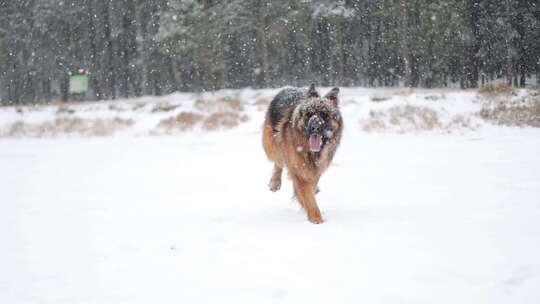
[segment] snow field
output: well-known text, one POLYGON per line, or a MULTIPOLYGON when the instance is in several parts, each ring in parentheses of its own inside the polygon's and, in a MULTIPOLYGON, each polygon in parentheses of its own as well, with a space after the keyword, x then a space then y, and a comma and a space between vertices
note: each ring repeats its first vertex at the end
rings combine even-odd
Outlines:
POLYGON ((449 133, 369 133, 361 131, 358 121, 369 110, 363 100, 370 98, 368 92, 343 90, 342 102, 345 124, 344 137, 334 163, 321 180, 321 192, 317 197, 326 223, 312 226, 292 198, 291 182, 285 178, 281 191, 272 194, 267 188, 272 166, 265 158, 259 140, 263 112, 248 107, 249 121, 234 129, 211 132, 196 130, 172 136, 142 136, 152 115, 142 113, 134 128, 111 137, 91 138, 0 139, 1 196, 0 220, 4 225, 0 232, 0 303, 207 303, 211 302, 260 303, 537 303, 540 298, 540 235, 540 135, 539 129, 498 127, 486 124, 480 129, 449 133))

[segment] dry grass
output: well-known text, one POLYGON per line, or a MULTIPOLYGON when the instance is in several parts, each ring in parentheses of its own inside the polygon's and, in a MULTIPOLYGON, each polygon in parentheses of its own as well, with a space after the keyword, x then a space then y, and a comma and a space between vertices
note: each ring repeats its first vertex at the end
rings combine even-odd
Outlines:
POLYGON ((512 103, 499 103, 495 105, 485 105, 479 113, 479 116, 483 119, 497 125, 512 126, 517 126, 522 127, 527 126, 536 127, 540 127, 540 98, 536 97, 536 99, 529 102, 525 102, 520 104, 512 103))
POLYGON ((146 105, 146 103, 144 102, 134 102, 132 106, 132 111, 137 111, 145 107, 146 105))
MULTIPOLYGON (((198 114, 192 113, 190 118, 195 118, 189 122, 193 125, 186 128, 181 127, 175 129, 183 130, 190 129, 200 122, 202 122, 202 128, 209 131, 229 129, 233 128, 248 120, 248 116, 242 113, 244 109, 242 102, 239 96, 225 96, 213 100, 200 98, 195 101, 194 106, 197 110, 208 114, 198 114)), ((264 100, 259 97, 258 102, 262 104, 264 103, 268 104, 269 100, 264 100)))
POLYGON ((404 106, 399 106, 393 107, 389 109, 390 123, 396 125, 407 124, 413 125, 418 130, 432 130, 436 128, 440 128, 441 124, 439 120, 437 112, 429 108, 408 105, 404 106))
POLYGON ((113 111, 122 112, 126 111, 126 108, 120 106, 116 104, 110 104, 108 108, 113 111))
POLYGON ((370 97, 370 100, 373 102, 382 102, 387 101, 392 97, 388 96, 378 95, 374 95, 370 97))
POLYGON ((59 106, 56 112, 56 114, 70 114, 70 115, 75 113, 75 110, 67 106, 59 106))
POLYGON ((224 97, 217 99, 218 104, 221 104, 226 105, 227 108, 234 111, 243 111, 243 106, 241 100, 239 96, 224 96, 224 97))
POLYGON ((185 131, 193 129, 197 124, 203 120, 203 116, 199 114, 191 112, 181 112, 181 113, 173 117, 161 120, 158 125, 158 133, 161 131, 167 133, 171 133, 175 131, 185 131))
POLYGON ((206 130, 210 130, 229 129, 233 128, 239 125, 244 122, 248 121, 248 115, 242 114, 235 112, 218 112, 212 114, 205 119, 203 125, 206 130))
POLYGON ((451 128, 466 129, 470 129, 472 130, 477 128, 479 124, 476 124, 472 121, 470 117, 462 115, 455 115, 450 122, 446 127, 449 132, 451 128))
POLYGON ((52 121, 48 121, 40 123, 28 123, 21 121, 16 122, 0 130, 0 137, 52 137, 75 134, 89 137, 104 136, 112 135, 116 131, 127 128, 135 123, 130 119, 122 119, 117 117, 112 119, 92 119, 70 118, 57 118, 52 121))
POLYGON ((268 107, 271 101, 271 99, 267 97, 259 97, 255 102, 253 105, 256 106, 258 111, 265 111, 268 107))
MULTIPOLYGON (((505 98, 489 98, 484 101, 482 108, 478 114, 481 118, 496 125, 512 126, 523 127, 527 126, 534 127, 540 127, 540 93, 537 89, 532 88, 518 94, 512 93, 516 96, 510 96, 506 95, 505 98)), ((513 88, 506 87, 507 91, 513 88)))
POLYGON ((487 84, 479 89, 478 91, 480 95, 485 96, 483 97, 491 98, 499 96, 507 96, 511 95, 515 93, 514 89, 512 87, 505 84, 487 84))
MULTIPOLYGON (((131 119, 112 118, 108 119, 92 118, 80 118, 78 112, 109 110, 111 113, 116 112, 137 111, 147 113, 170 113, 167 118, 160 120, 155 128, 148 133, 152 135, 160 135, 173 134, 198 129, 207 131, 232 129, 249 120, 245 112, 240 96, 233 95, 221 97, 200 99, 195 102, 193 111, 184 111, 176 115, 179 111, 174 111, 181 105, 174 105, 167 101, 155 102, 149 102, 140 101, 129 103, 96 103, 90 106, 78 107, 73 104, 53 104, 52 109, 56 115, 43 122, 28 122, 22 119, 13 123, 0 126, 0 137, 53 137, 65 135, 75 135, 86 137, 110 135, 119 130, 132 126, 136 123, 131 119)), ((259 96, 257 100, 257 104, 266 106, 270 101, 270 99, 259 96)), ((28 111, 22 106, 18 112, 22 114, 28 111)))
POLYGON ((210 101, 206 99, 199 98, 195 100, 194 105, 195 108, 201 110, 205 110, 207 111, 211 109, 212 105, 211 101, 210 101))
POLYGON ((535 97, 540 98, 540 84, 538 84, 536 85, 532 87, 531 86, 530 92, 531 96, 535 97))
POLYGON ((400 90, 394 93, 395 96, 408 96, 412 95, 413 91, 413 89, 411 88, 408 89, 400 90))
POLYGON ((472 129, 476 128, 470 118, 461 115, 457 115, 451 118, 449 122, 444 122, 440 119, 438 114, 435 110, 425 107, 406 105, 402 106, 395 106, 385 110, 371 111, 369 118, 360 121, 361 127, 364 131, 370 132, 395 131, 399 133, 403 133, 411 131, 439 131, 450 132, 456 129, 472 129))
POLYGON ((211 112, 237 111, 243 111, 243 106, 241 100, 239 96, 224 96, 214 100, 204 99, 200 98, 196 100, 194 104, 195 108, 202 111, 211 112))
POLYGON ((377 132, 386 130, 388 128, 385 122, 382 118, 380 113, 372 111, 370 111, 370 116, 368 119, 364 119, 360 121, 361 128, 365 131, 368 132, 377 132))
POLYGON ((444 94, 439 94, 441 95, 435 94, 433 95, 429 95, 424 97, 424 99, 432 101, 436 101, 445 99, 446 98, 444 94))
POLYGON ((161 120, 156 129, 150 133, 154 135, 167 134, 173 134, 177 132, 181 132, 194 129, 197 125, 201 124, 204 129, 208 131, 222 130, 231 129, 248 120, 248 116, 237 112, 217 112, 207 115, 203 115, 192 112, 183 112, 175 116, 161 120))
POLYGON ((166 102, 161 102, 155 105, 154 106, 151 111, 152 113, 165 112, 169 112, 174 110, 180 106, 178 105, 171 105, 170 103, 166 102))
POLYGON ((268 106, 270 104, 271 100, 270 98, 266 97, 259 97, 254 103, 254 105, 268 106))

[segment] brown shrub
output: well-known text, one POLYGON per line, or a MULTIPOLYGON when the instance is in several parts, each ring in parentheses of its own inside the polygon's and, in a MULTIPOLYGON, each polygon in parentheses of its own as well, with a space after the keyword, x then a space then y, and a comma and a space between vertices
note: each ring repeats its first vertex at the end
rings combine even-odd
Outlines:
POLYGON ((389 100, 390 98, 389 96, 375 95, 373 96, 371 96, 370 99, 372 102, 383 102, 389 100))
POLYGON ((132 111, 137 111, 143 108, 144 106, 145 108, 146 103, 142 102, 137 102, 133 103, 132 107, 132 111))
POLYGON ((506 84, 505 84, 499 83, 501 84, 488 84, 480 88, 478 91, 482 96, 487 97, 505 96, 509 95, 514 94, 514 89, 506 84))
POLYGON ((473 129, 475 129, 479 126, 473 122, 470 117, 465 116, 461 115, 457 115, 455 116, 454 116, 449 124, 446 128, 449 130, 452 128, 473 129))
POLYGON ((540 99, 536 98, 535 100, 519 104, 503 103, 499 103, 495 105, 486 105, 480 110, 479 115, 481 118, 497 125, 513 126, 517 126, 521 127, 525 126, 540 127, 540 99))
POLYGON ((194 105, 195 108, 201 110, 209 110, 209 109, 211 106, 211 104, 209 100, 201 98, 199 98, 195 100, 194 105))
POLYGON ((408 89, 400 90, 394 93, 394 95, 399 96, 409 96, 413 93, 413 89, 411 88, 408 89))
POLYGON ((390 116, 390 122, 395 125, 399 125, 403 123, 409 123, 414 126, 418 130, 432 130, 436 128, 440 128, 441 124, 439 120, 437 112, 429 108, 407 105, 405 106, 398 106, 390 108, 389 112, 390 116))
POLYGON ((170 103, 166 102, 161 102, 155 105, 154 106, 151 111, 152 113, 163 112, 169 112, 179 107, 179 105, 171 105, 170 103))
POLYGON ((213 112, 213 111, 217 112, 230 111, 242 111, 243 107, 239 96, 224 96, 214 100, 204 99, 200 98, 195 101, 194 106, 198 109, 202 111, 213 112))
POLYGON ((191 112, 182 112, 175 116, 161 120, 158 125, 158 128, 163 130, 167 132, 178 131, 184 131, 188 130, 193 129, 196 124, 203 120, 203 116, 199 114, 191 112))
POLYGON ((540 99, 540 84, 536 84, 538 85, 533 86, 530 91, 532 96, 536 97, 540 99))
POLYGON ((122 112, 126 111, 126 109, 116 104, 110 104, 108 108, 109 108, 109 110, 115 111, 122 112))
POLYGON ((456 115, 451 117, 450 121, 446 122, 441 121, 438 114, 435 110, 425 107, 407 105, 405 106, 395 106, 386 110, 370 111, 369 118, 361 120, 360 123, 363 130, 369 132, 392 131, 403 133, 410 131, 438 131, 451 132, 460 129, 474 129, 478 127, 469 117, 462 115, 456 115))
POLYGON ((70 118, 57 118, 52 121, 48 121, 40 123, 27 123, 22 121, 18 121, 0 130, 0 137, 53 137, 61 135, 76 134, 89 137, 110 135, 119 130, 124 129, 134 124, 133 120, 129 119, 122 119, 117 117, 112 119, 92 119, 70 118))
POLYGON ((270 103, 271 101, 271 99, 266 97, 259 97, 255 102, 253 105, 255 105, 258 111, 265 111, 270 103))
POLYGON ((368 132, 381 131, 386 129, 387 127, 385 122, 380 112, 376 112, 372 110, 369 114, 370 117, 367 119, 361 120, 360 123, 363 130, 368 132))
POLYGON ((239 125, 239 124, 248 120, 247 115, 240 114, 235 112, 218 112, 212 114, 205 119, 203 125, 206 130, 230 129, 235 127, 239 125))
MULTIPOLYGON (((240 97, 238 96, 225 96, 218 99, 218 104, 220 104, 224 105, 227 109, 235 111, 242 111, 243 109, 242 103, 240 97)), ((222 110, 224 109, 219 109, 222 110)))
POLYGON ((75 112, 75 110, 69 107, 65 106, 61 106, 57 108, 56 114, 74 114, 75 112))
POLYGON ((86 127, 83 124, 83 128, 79 131, 77 133, 88 136, 106 136, 111 135, 115 132, 119 130, 127 128, 133 125, 134 121, 131 119, 124 119, 117 117, 111 119, 99 119, 87 120, 86 127))
POLYGON ((427 100, 433 101, 437 101, 443 99, 445 99, 445 95, 443 94, 439 95, 435 94, 436 95, 430 95, 423 97, 427 100))
POLYGON ((271 99, 267 97, 259 97, 254 103, 254 105, 260 106, 258 105, 265 106, 270 105, 271 99))

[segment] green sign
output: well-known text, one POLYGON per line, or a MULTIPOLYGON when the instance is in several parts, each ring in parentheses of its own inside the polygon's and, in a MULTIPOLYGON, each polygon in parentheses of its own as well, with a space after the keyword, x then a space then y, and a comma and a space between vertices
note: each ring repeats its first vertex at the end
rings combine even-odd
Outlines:
POLYGON ((88 76, 86 75, 72 75, 74 76, 70 76, 69 83, 69 92, 73 94, 83 93, 87 92, 88 88, 88 76))

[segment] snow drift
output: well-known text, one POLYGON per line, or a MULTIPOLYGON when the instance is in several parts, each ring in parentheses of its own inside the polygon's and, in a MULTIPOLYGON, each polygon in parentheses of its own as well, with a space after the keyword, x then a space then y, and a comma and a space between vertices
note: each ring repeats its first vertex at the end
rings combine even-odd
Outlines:
MULTIPOLYGON (((254 131, 258 130, 249 121, 258 121, 268 103, 278 90, 226 90, 201 94, 179 93, 162 97, 144 97, 136 99, 99 102, 10 107, 0 108, 0 137, 22 137, 95 136, 128 135, 134 136, 149 135, 170 135, 191 132, 203 132, 232 129, 246 124, 254 131)), ((435 90, 377 89, 344 88, 341 95, 342 109, 348 126, 358 127, 365 132, 389 132, 393 133, 428 132, 446 133, 455 132, 465 132, 477 129, 487 124, 518 126, 540 126, 540 104, 538 92, 534 90, 513 90, 491 95, 475 91, 435 90)))

